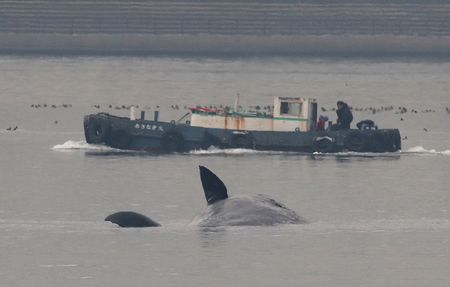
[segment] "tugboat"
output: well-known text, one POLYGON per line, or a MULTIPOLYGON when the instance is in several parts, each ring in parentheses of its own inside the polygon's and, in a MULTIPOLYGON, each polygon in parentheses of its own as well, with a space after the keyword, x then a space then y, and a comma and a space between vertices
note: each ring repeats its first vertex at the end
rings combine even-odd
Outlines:
POLYGON ((238 110, 238 96, 234 108, 220 109, 189 108, 190 112, 178 121, 164 122, 158 121, 159 112, 155 111, 153 120, 145 120, 145 111, 141 111, 141 117, 136 119, 135 108, 131 108, 131 117, 120 117, 104 113, 93 114, 84 116, 84 127, 86 142, 92 144, 103 144, 117 149, 140 150, 161 153, 184 152, 194 150, 207 149, 213 146, 223 149, 230 148, 240 148, 267 151, 283 151, 331 153, 344 151, 363 152, 393 152, 401 150, 401 137, 398 129, 380 129, 371 121, 365 121, 358 124, 359 129, 347 129, 335 131, 326 130, 318 132, 317 113, 317 103, 315 99, 283 97, 276 97, 274 101, 273 112, 248 111, 238 110), (182 121, 189 115, 191 120, 182 121))

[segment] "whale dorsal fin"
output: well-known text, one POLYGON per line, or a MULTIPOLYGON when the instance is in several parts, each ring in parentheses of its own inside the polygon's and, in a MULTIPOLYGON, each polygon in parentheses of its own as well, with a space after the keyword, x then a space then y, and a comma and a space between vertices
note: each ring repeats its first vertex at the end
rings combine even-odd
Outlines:
POLYGON ((223 182, 212 172, 204 166, 199 166, 200 170, 200 175, 207 203, 209 205, 221 200, 227 199, 228 197, 227 190, 223 182))

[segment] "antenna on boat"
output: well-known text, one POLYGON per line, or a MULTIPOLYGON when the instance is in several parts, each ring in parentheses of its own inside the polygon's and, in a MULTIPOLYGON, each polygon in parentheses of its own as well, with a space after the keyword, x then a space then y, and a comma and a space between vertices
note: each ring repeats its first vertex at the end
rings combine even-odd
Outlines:
POLYGON ((236 113, 238 111, 239 101, 239 92, 236 97, 234 110, 235 110, 236 113))

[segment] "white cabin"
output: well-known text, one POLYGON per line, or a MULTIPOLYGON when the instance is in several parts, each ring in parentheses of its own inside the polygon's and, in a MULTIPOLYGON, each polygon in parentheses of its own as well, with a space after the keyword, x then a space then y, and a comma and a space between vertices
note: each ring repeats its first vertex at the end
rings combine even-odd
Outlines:
POLYGON ((315 99, 294 98, 282 97, 278 97, 274 99, 274 108, 273 113, 255 112, 255 111, 215 110, 196 108, 191 108, 192 113, 191 118, 191 126, 210 128, 226 129, 248 131, 284 131, 288 132, 297 131, 315 131, 317 118, 317 103, 315 99))

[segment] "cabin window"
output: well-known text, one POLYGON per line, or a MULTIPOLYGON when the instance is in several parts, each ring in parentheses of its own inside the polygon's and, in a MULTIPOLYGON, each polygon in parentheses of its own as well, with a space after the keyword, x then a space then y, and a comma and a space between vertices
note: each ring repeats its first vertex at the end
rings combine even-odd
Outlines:
POLYGON ((281 106, 280 114, 288 114, 289 112, 289 103, 285 102, 283 102, 282 101, 281 106))
POLYGON ((280 113, 281 114, 286 114, 291 115, 300 116, 302 111, 302 103, 296 102, 281 102, 280 113))

